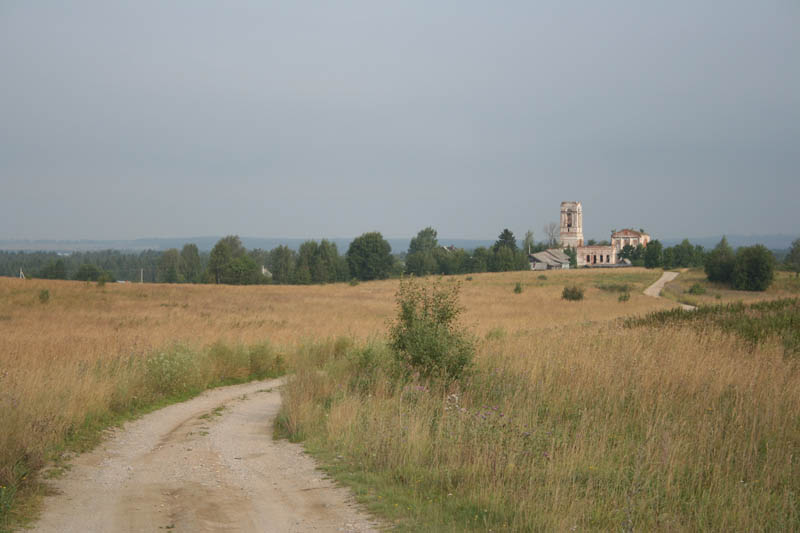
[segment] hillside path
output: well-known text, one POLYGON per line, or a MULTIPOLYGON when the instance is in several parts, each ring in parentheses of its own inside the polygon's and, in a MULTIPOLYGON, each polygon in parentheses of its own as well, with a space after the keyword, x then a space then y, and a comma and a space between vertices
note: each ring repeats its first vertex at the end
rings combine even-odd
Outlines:
POLYGON ((281 403, 280 379, 212 389, 189 401, 171 405, 111 431, 110 437, 94 450, 73 458, 72 467, 62 478, 51 482, 59 494, 45 498, 42 516, 33 530, 37 532, 220 532, 225 531, 248 532, 356 532, 377 531, 378 525, 355 506, 348 490, 326 479, 300 445, 272 439, 272 425, 281 403))
MULTIPOLYGON (((677 272, 665 271, 657 281, 644 290, 645 295, 657 298, 661 297, 661 292, 665 285, 676 278, 680 274, 677 272)), ((679 303, 680 307, 685 310, 692 310, 697 309, 693 306, 687 304, 679 303)))

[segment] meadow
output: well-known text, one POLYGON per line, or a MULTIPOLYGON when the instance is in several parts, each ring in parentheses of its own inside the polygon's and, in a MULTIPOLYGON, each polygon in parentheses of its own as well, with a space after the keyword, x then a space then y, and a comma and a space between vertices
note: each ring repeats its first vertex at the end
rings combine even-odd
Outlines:
POLYGON ((662 296, 691 305, 714 305, 722 303, 739 302, 749 303, 780 298, 800 297, 800 280, 794 273, 783 271, 776 271, 774 281, 766 291, 737 291, 722 283, 711 282, 706 279, 706 275, 702 268, 692 268, 690 269, 681 269, 681 275, 671 282, 667 284, 662 292, 662 296))
POLYGON ((303 442, 336 478, 352 486, 362 502, 403 530, 661 529, 766 530, 800 528, 797 503, 800 390, 796 358, 786 357, 780 339, 769 336, 754 345, 718 328, 699 329, 683 323, 627 325, 622 318, 673 308, 673 301, 645 297, 640 292, 662 273, 635 268, 618 271, 521 272, 443 277, 442 284, 459 284, 463 325, 478 342, 475 370, 461 381, 444 385, 417 379, 398 380, 385 341, 387 326, 395 315, 396 279, 353 285, 240 287, 132 284, 105 284, 0 278, 0 521, 31 512, 41 468, 66 447, 95 444, 101 428, 148 409, 189 396, 216 384, 292 372, 279 425, 285 436, 303 442), (562 301, 562 287, 575 284, 585 289, 584 301, 562 301))

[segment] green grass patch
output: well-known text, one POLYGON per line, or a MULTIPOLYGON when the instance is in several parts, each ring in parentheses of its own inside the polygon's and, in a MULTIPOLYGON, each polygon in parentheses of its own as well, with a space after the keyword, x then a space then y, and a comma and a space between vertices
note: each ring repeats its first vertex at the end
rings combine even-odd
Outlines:
POLYGON ((628 293, 632 290, 632 286, 627 283, 604 283, 602 284, 597 284, 595 288, 608 292, 624 293, 628 293))
POLYGON ((662 327, 668 325, 688 324, 700 329, 715 327, 743 338, 754 346, 770 338, 779 338, 782 342, 787 356, 795 356, 800 353, 800 299, 794 298, 783 299, 746 304, 740 302, 710 306, 703 305, 692 311, 685 311, 679 308, 651 313, 643 317, 630 318, 624 322, 627 327, 662 327))

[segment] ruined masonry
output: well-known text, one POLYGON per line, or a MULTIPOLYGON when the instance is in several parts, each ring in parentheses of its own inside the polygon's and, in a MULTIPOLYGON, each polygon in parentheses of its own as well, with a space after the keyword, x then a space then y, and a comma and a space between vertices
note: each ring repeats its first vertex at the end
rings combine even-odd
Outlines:
POLYGON ((630 229, 625 229, 611 233, 611 245, 594 245, 588 246, 584 245, 582 218, 582 206, 580 202, 570 201, 561 202, 561 215, 560 230, 561 244, 563 248, 569 247, 577 249, 577 266, 599 266, 608 267, 620 265, 619 254, 626 245, 635 247, 640 244, 645 247, 651 241, 648 234, 630 229))

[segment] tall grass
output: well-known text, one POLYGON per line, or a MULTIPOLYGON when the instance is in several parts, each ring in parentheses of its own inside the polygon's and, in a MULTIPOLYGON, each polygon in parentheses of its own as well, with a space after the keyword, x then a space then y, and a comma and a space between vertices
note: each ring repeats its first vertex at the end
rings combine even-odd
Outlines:
MULTIPOLYGON (((346 351, 353 340, 338 340, 323 350, 312 339, 349 338, 361 343, 385 331, 386 323, 393 313, 397 281, 370 282, 357 285, 235 287, 132 284, 91 284, 67 281, 0 278, 0 487, 0 525, 7 521, 16 489, 24 489, 51 452, 71 441, 71 446, 94 443, 98 428, 120 417, 192 394, 212 384, 275 373, 282 363, 275 358, 279 352, 290 357, 297 351, 304 360, 326 361, 346 351)), ((666 308, 672 304, 635 294, 624 310, 612 297, 592 288, 591 303, 561 304, 560 289, 567 281, 588 285, 625 282, 640 290, 658 276, 643 269, 629 269, 625 273, 568 271, 553 273, 547 280, 534 282, 536 273, 490 274, 474 274, 462 292, 465 324, 480 335, 500 330, 517 335, 577 322, 590 322, 666 308), (526 277, 536 284, 522 294, 509 294, 508 285, 526 277)), ((371 356, 363 355, 366 366, 371 356)))
POLYGON ((793 298, 763 301, 746 305, 741 302, 711 306, 702 306, 693 311, 685 311, 680 308, 652 313, 642 317, 636 317, 625 320, 625 326, 634 327, 647 325, 652 326, 682 324, 690 324, 700 329, 712 327, 718 328, 726 332, 733 333, 748 341, 754 346, 770 338, 777 338, 782 341, 786 355, 792 356, 800 354, 800 299, 793 298))
POLYGON ((800 529, 800 463, 797 452, 800 445, 800 376, 796 360, 784 357, 780 343, 767 338, 756 346, 712 327, 701 331, 686 325, 645 326, 633 329, 613 325, 573 327, 569 337, 553 330, 486 341, 480 349, 477 372, 459 384, 400 380, 386 349, 377 342, 325 360, 322 372, 303 364, 285 391, 281 423, 287 433, 327 460, 331 473, 352 484, 372 508, 392 518, 400 529, 437 531, 492 530, 788 531, 800 529))
POLYGON ((98 430, 112 422, 168 402, 183 400, 215 385, 280 375, 285 371, 283 357, 267 343, 250 346, 217 343, 201 350, 179 343, 144 354, 113 357, 95 360, 55 362, 49 367, 33 366, 26 371, 12 374, 7 371, 0 372, 0 419, 2 423, 0 434, 0 499, 4 508, 0 508, 0 526, 7 520, 15 494, 26 485, 27 479, 66 446, 80 450, 95 443, 99 437, 98 430))

